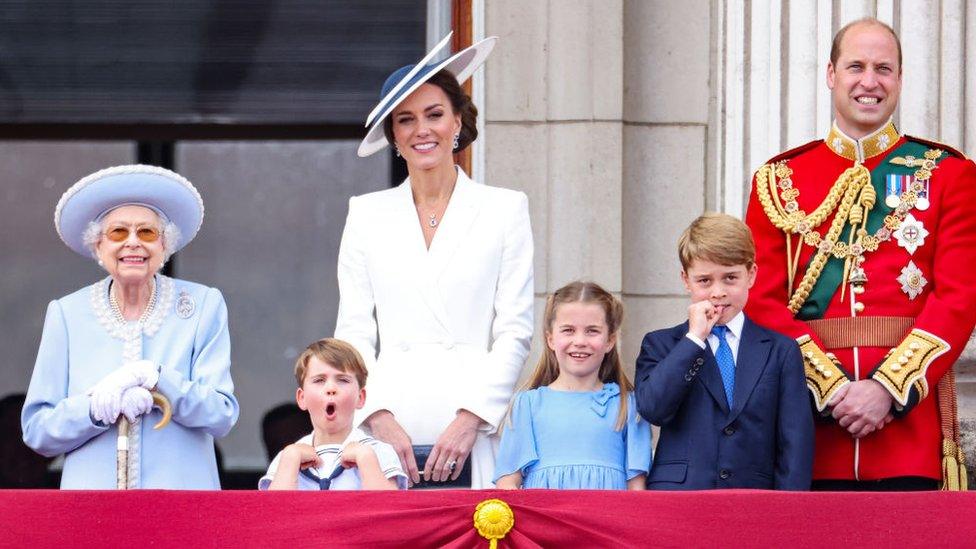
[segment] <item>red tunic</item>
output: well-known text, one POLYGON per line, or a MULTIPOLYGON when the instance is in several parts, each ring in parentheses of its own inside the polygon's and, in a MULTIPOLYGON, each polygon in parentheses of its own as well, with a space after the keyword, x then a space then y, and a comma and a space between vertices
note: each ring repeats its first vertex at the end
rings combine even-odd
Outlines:
MULTIPOLYGON (((842 301, 839 289, 833 296, 822 318, 877 316, 915 317, 915 327, 937 336, 949 344, 949 350, 931 362, 924 375, 930 389, 927 397, 882 429, 856 441, 829 416, 817 422, 813 479, 870 480, 910 475, 941 479, 941 434, 935 387, 963 350, 976 320, 976 165, 949 148, 925 143, 951 153, 931 173, 928 210, 913 209, 910 213, 923 224, 929 234, 912 255, 892 237, 875 251, 866 253, 863 267, 868 279, 860 295, 853 295, 849 285, 842 301), (928 282, 916 298, 911 300, 897 279, 911 260, 928 282), (863 303, 861 312, 855 311, 854 302, 863 303)), ((810 335, 819 346, 820 342, 805 321, 794 318, 788 307, 785 233, 773 225, 758 202, 755 177, 745 220, 753 233, 757 250, 758 276, 745 312, 757 322, 794 337, 810 335)), ((855 162, 837 154, 822 140, 774 158, 787 161, 794 187, 801 191, 797 201, 801 209, 811 213, 823 200, 841 173, 855 162)), ((892 348, 863 346, 855 348, 825 349, 835 354, 851 381, 867 378, 892 348)), ((864 160, 865 167, 873 171, 890 152, 906 141, 903 136, 882 154, 864 160)), ((793 286, 798 284, 815 249, 805 245, 793 286)), ((819 233, 824 234, 834 214, 819 226, 819 233)))

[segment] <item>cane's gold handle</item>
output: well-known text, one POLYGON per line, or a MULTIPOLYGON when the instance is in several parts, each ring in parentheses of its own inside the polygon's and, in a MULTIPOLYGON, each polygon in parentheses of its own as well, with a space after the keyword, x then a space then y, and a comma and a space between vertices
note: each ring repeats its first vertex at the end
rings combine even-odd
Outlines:
POLYGON ((157 424, 152 427, 155 429, 160 429, 169 423, 172 417, 172 407, 170 401, 162 394, 154 390, 151 393, 153 398, 153 402, 155 406, 159 407, 162 412, 163 416, 157 424))

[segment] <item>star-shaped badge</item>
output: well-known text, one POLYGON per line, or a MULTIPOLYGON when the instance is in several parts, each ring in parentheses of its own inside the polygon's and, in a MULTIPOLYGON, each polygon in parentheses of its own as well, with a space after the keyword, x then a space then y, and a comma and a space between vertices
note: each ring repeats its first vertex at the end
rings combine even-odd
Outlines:
POLYGON ((900 276, 897 277, 897 281, 901 284, 901 290, 908 295, 910 300, 913 300, 921 294, 923 289, 927 282, 920 269, 910 260, 908 265, 902 269, 900 276))
POLYGON ((924 228, 922 221, 917 220, 910 212, 904 219, 894 233, 898 245, 906 249, 911 256, 917 249, 924 244, 925 237, 930 233, 924 228))

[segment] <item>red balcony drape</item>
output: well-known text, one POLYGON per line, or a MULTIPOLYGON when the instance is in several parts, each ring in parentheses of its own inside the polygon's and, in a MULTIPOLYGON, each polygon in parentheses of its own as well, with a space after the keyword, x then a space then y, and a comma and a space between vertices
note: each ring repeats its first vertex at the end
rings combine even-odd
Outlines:
POLYGON ((118 492, 0 491, 0 546, 30 547, 274 547, 489 547, 472 525, 476 504, 491 497, 505 500, 514 512, 515 526, 499 544, 500 548, 549 547, 873 547, 960 547, 976 545, 976 496, 966 492, 894 493, 788 493, 753 491, 677 492, 521 491, 449 491, 401 492, 228 492, 142 491, 118 492))

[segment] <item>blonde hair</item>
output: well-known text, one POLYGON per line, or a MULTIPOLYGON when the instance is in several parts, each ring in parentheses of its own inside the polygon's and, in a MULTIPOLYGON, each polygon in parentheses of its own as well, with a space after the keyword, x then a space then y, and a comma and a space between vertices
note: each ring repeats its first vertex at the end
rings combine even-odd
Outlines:
POLYGON ((361 355, 352 345, 342 340, 331 338, 324 338, 310 344, 299 356, 294 367, 294 373, 298 386, 302 387, 306 376, 309 361, 314 357, 340 371, 353 374, 356 378, 360 388, 365 388, 368 373, 361 355))
POLYGON ((693 221, 680 236, 678 244, 678 253, 683 270, 687 270, 695 260, 703 260, 726 266, 743 265, 749 270, 755 263, 755 246, 751 231, 742 221, 730 215, 718 213, 705 213, 693 221))
MULTIPOLYGON (((558 307, 564 304, 574 303, 597 304, 604 310, 609 337, 618 336, 623 318, 623 307, 620 301, 595 282, 574 281, 557 290, 548 298, 543 320, 543 329, 545 337, 551 334, 558 307)), ((623 369, 617 342, 605 355, 598 372, 599 380, 604 383, 612 382, 618 384, 620 391, 620 404, 615 430, 621 430, 628 420, 628 395, 634 388, 623 369)), ((520 390, 528 390, 551 384, 559 375, 560 370, 554 351, 547 346, 529 379, 520 390)))

